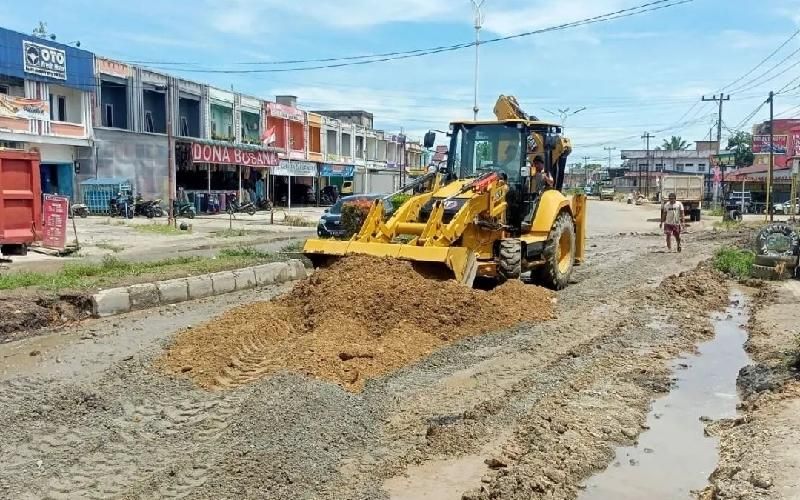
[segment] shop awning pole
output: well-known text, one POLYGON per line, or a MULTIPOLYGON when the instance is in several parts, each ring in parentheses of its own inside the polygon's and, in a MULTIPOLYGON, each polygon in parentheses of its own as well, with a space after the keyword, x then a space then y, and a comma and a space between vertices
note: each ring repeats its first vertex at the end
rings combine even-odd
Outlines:
POLYGON ((238 199, 240 203, 243 203, 242 184, 242 166, 238 164, 238 195, 238 199))
MULTIPOLYGON (((287 199, 287 211, 291 211, 291 179, 292 177, 290 172, 288 176, 287 175, 288 180, 287 199)), ((289 160, 289 165, 291 165, 291 160, 289 160)))

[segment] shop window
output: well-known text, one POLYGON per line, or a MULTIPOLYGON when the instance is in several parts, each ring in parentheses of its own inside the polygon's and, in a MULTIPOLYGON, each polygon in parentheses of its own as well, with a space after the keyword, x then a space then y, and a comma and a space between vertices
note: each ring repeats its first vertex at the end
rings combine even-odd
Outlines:
POLYGON ((152 114, 150 111, 146 111, 145 114, 145 132, 153 133, 154 131, 154 124, 152 114))
POLYGON ((113 114, 113 104, 105 104, 105 110, 104 121, 103 125, 107 127, 114 127, 113 114))
POLYGON ((704 166, 699 166, 697 170, 699 171, 697 172, 704 172, 706 171, 706 167, 704 166))

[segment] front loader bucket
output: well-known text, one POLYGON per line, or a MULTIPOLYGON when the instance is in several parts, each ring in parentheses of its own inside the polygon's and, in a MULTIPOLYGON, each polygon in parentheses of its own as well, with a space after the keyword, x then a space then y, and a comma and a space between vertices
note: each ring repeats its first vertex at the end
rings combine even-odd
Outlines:
POLYGON ((433 277, 454 279, 471 287, 477 272, 477 260, 474 253, 465 247, 445 247, 421 246, 402 244, 328 240, 311 239, 307 241, 303 249, 304 255, 310 259, 316 267, 325 267, 331 260, 348 255, 369 255, 379 257, 386 257, 409 261, 413 263, 415 268, 421 273, 433 277))

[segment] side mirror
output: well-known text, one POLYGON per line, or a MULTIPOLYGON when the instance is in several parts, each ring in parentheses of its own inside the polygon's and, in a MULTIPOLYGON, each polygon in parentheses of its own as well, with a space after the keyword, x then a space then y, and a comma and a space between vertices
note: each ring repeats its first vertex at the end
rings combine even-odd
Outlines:
POLYGON ((329 211, 328 207, 327 209, 326 207, 324 210, 324 213, 328 213, 329 211))
POLYGON ((424 147, 429 149, 433 147, 435 143, 435 140, 436 136, 435 132, 430 131, 425 134, 424 139, 424 147))

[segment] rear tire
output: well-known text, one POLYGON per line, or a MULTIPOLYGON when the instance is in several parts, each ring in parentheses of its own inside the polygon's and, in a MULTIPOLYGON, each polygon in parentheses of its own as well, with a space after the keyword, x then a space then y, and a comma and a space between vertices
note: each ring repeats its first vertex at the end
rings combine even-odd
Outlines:
POLYGON ((249 207, 247 211, 248 215, 252 216, 255 215, 256 211, 256 208, 254 207, 249 207))
POLYGON ((521 248, 521 241, 518 239, 504 239, 499 242, 499 252, 497 264, 498 275, 502 281, 509 280, 519 279, 522 271, 521 266, 521 259, 522 255, 521 248))
POLYGON ((575 247, 576 243, 574 223, 571 215, 567 212, 561 212, 556 218, 545 245, 543 253, 544 263, 536 272, 538 282, 557 291, 564 288, 568 285, 575 262, 575 247))

